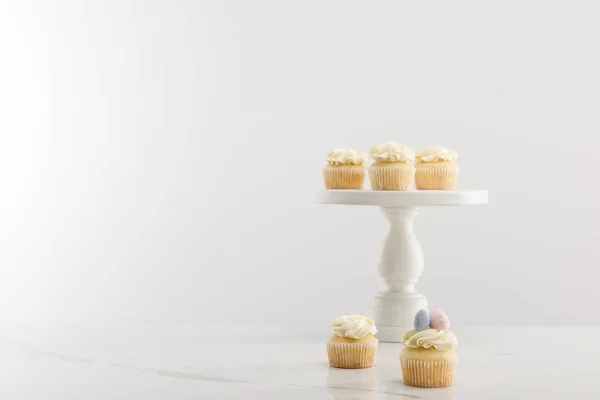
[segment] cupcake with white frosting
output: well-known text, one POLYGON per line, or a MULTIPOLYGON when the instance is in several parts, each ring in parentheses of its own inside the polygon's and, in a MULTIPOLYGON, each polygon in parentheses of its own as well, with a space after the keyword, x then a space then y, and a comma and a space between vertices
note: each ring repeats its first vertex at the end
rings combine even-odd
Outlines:
POLYGON ((416 166, 415 181, 417 189, 422 190, 451 190, 455 189, 457 185, 459 169, 455 162, 459 155, 455 151, 441 146, 435 146, 424 149, 416 155, 416 166))
POLYGON ((404 383, 409 386, 432 388, 452 386, 455 372, 457 339, 450 329, 450 323, 448 317, 440 310, 432 310, 422 309, 415 315, 414 330, 404 333, 402 341, 405 347, 400 354, 400 360, 404 383))
POLYGON ((362 189, 366 176, 366 170, 367 156, 363 151, 350 149, 336 148, 329 152, 327 156, 327 164, 323 170, 326 189, 362 189))
POLYGON ((374 336, 377 332, 374 322, 369 318, 359 315, 350 315, 337 318, 332 323, 333 334, 327 342, 327 349, 330 366, 337 368, 353 369, 366 368, 373 366, 375 359, 378 341, 374 336))
POLYGON ((385 190, 404 191, 412 189, 415 170, 413 163, 415 159, 415 152, 411 149, 401 144, 390 141, 372 148, 370 154, 374 162, 369 168, 369 174, 372 190, 385 190))

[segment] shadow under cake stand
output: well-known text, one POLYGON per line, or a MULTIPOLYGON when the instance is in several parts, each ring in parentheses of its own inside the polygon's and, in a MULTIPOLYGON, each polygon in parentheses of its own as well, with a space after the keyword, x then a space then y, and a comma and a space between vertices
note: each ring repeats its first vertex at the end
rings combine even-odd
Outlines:
POLYGON ((486 204, 488 200, 488 190, 422 191, 321 190, 315 202, 326 204, 378 206, 389 222, 390 229, 384 243, 378 270, 385 284, 386 288, 375 296, 373 317, 379 332, 377 336, 382 342, 401 342, 403 333, 412 328, 414 315, 420 308, 427 308, 427 298, 422 294, 417 292, 415 287, 424 267, 423 253, 411 223, 421 207, 428 206, 452 206, 486 204))

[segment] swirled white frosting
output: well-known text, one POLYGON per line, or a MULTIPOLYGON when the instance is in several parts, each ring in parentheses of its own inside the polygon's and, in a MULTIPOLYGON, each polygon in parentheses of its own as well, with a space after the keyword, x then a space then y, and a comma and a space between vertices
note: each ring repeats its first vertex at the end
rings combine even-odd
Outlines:
POLYGON ((440 162, 454 162, 458 158, 458 154, 453 150, 440 146, 434 146, 425 149, 422 151, 416 154, 416 159, 417 163, 440 162))
POLYGON ((439 331, 435 329, 428 329, 420 331, 414 330, 406 332, 403 336, 402 342, 405 346, 413 348, 419 348, 419 347, 427 349, 433 347, 438 351, 442 351, 454 349, 457 347, 457 340, 455 335, 449 331, 439 331))
POLYGON ((337 318, 332 322, 332 326, 334 333, 341 337, 344 337, 354 339, 361 339, 370 334, 374 335, 378 332, 372 319, 359 315, 350 315, 348 316, 344 316, 337 318))
POLYGON ((340 148, 336 148, 329 152, 327 156, 327 160, 330 165, 364 165, 367 161, 367 156, 363 151, 350 149, 340 148))
POLYGON ((402 144, 396 143, 391 141, 386 143, 381 144, 372 148, 370 152, 371 156, 375 161, 382 162, 404 162, 406 163, 413 162, 415 158, 415 152, 410 148, 402 144))

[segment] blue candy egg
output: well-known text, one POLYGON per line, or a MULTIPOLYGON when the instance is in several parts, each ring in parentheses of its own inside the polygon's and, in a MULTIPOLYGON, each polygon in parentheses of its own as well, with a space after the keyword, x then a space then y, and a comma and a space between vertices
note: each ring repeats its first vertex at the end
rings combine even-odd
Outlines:
POLYGON ((415 316, 414 322, 414 326, 415 330, 420 331, 424 330, 429 329, 430 321, 430 314, 428 310, 426 309, 420 309, 415 316))

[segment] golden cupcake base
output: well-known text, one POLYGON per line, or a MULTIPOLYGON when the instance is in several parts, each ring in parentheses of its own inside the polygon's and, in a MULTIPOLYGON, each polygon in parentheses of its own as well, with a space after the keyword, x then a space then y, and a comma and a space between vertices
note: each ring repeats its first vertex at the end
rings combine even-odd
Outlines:
POLYGON ((377 346, 377 342, 359 343, 343 343, 328 341, 327 344, 327 350, 330 367, 349 369, 353 369, 368 368, 373 366, 375 361, 377 346))
POLYGON ((452 163, 424 163, 416 165, 415 180, 416 188, 419 190, 454 190, 457 186, 459 169, 457 165, 452 163))
POLYGON ((326 166, 323 170, 325 185, 326 189, 363 189, 365 179, 366 179, 366 166, 326 166))
POLYGON ((415 170, 414 166, 411 164, 396 162, 385 163, 383 162, 377 162, 369 167, 369 174, 372 190, 406 191, 412 189, 413 185, 415 170))
POLYGON ((425 361, 405 359, 400 358, 404 383, 409 386, 428 388, 435 388, 452 386, 455 372, 455 362, 441 361, 425 361))
POLYGON ((409 386, 428 388, 435 388, 452 386, 455 374, 456 358, 456 354, 453 350, 443 351, 438 351, 433 348, 428 349, 420 348, 413 349, 407 347, 402 350, 400 354, 400 361, 404 383, 409 386))

